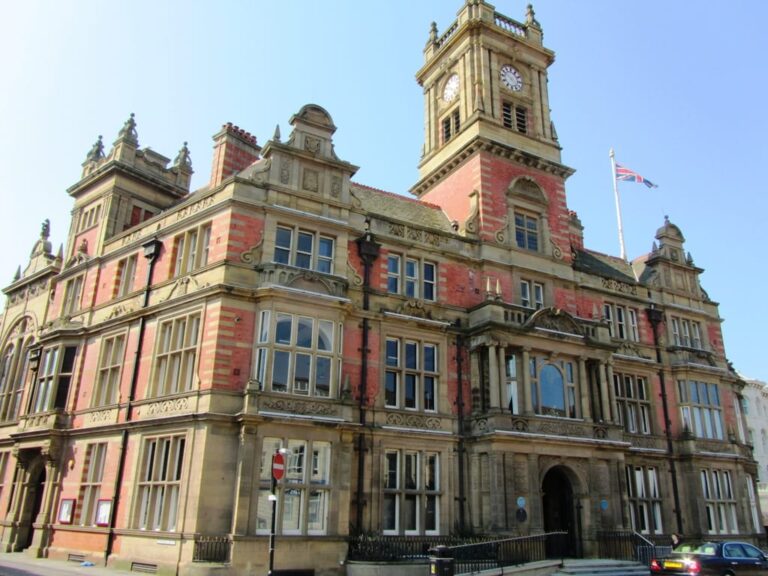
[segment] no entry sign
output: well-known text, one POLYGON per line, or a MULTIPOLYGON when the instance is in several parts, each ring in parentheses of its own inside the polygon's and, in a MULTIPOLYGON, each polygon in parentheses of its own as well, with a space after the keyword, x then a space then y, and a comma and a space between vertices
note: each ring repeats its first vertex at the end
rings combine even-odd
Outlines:
POLYGON ((273 456, 272 461, 272 477, 276 480, 281 480, 284 475, 285 469, 284 456, 280 452, 276 452, 273 456))

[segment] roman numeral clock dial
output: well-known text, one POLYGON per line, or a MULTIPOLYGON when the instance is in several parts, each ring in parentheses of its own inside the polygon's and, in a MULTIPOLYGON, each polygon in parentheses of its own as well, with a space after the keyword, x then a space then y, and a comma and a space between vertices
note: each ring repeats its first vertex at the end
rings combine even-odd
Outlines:
POLYGON ((513 91, 521 91, 523 86, 522 78, 519 72, 511 65, 503 65, 500 70, 500 78, 502 83, 509 89, 513 91))

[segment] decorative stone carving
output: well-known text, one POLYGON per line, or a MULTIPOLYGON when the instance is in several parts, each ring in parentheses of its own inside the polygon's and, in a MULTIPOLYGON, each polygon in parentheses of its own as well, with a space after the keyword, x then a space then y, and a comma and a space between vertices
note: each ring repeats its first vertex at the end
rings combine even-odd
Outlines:
POLYGON ((602 278, 602 284, 603 288, 609 289, 620 293, 633 295, 637 295, 637 286, 618 281, 614 279, 602 278))
POLYGON ((581 327, 570 314, 558 308, 552 307, 540 309, 531 316, 524 326, 528 329, 540 328, 550 331, 553 335, 563 337, 569 335, 583 336, 583 331, 581 327))
POLYGON ((270 398, 266 397, 261 399, 260 404, 260 408, 289 413, 307 415, 332 416, 337 415, 337 410, 333 404, 324 402, 314 401, 307 401, 294 399, 270 398))
POLYGON ((397 313, 420 318, 428 319, 432 319, 432 315, 431 310, 425 308, 424 302, 420 300, 412 299, 407 301, 397 309, 397 313))
POLYGON ((292 170, 292 166, 293 160, 290 158, 282 158, 280 165, 280 184, 289 184, 290 180, 290 175, 292 170))
POLYGON ((386 421, 388 425, 404 427, 425 429, 432 430, 437 430, 441 428, 440 423, 440 419, 436 417, 430 417, 413 414, 402 414, 393 412, 387 414, 386 421))
POLYGON ((180 398, 170 399, 146 405, 141 411, 143 416, 163 415, 187 411, 190 407, 190 401, 188 397, 180 398))
POLYGON ((341 195, 342 187, 342 181, 341 177, 334 175, 331 179, 331 184, 330 193, 332 197, 337 198, 341 195))
POLYGON ((389 233, 395 236, 401 237, 405 237, 405 226, 401 224, 396 224, 389 222, 389 233))
POLYGON ((352 276, 352 284, 356 286, 362 286, 363 282, 363 278, 359 275, 357 271, 351 264, 347 259, 347 268, 350 276, 352 276))
POLYGON ((558 260, 562 260, 563 256, 563 254, 562 250, 557 243, 556 244, 553 240, 549 240, 552 247, 552 253, 554 257, 558 260))
POLYGON ((319 176, 318 172, 313 170, 306 169, 304 170, 302 186, 305 190, 312 192, 317 192, 319 189, 319 176))
POLYGON ((261 261, 261 257, 263 242, 263 236, 258 242, 258 243, 242 253, 241 252, 240 258, 242 262, 253 265, 257 264, 261 261))
POLYGON ((319 153, 320 149, 320 140, 319 138, 307 135, 305 138, 305 150, 315 154, 319 153))

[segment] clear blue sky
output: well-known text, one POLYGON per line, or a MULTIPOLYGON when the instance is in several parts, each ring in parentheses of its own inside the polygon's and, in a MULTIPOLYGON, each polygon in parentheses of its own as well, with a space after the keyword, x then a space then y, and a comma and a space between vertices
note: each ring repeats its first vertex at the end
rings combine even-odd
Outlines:
MULTIPOLYGON (((172 158, 187 140, 196 172, 192 187, 202 186, 210 175, 212 135, 228 121, 256 134, 261 145, 271 138, 278 123, 286 137, 289 117, 307 103, 316 103, 328 109, 337 126, 336 151, 341 158, 360 166, 356 181, 403 194, 415 183, 422 138, 422 93, 414 79, 433 19, 442 33, 453 20, 462 0, 344 0, 218 1, 178 1, 28 0, 5 3, 0 28, 0 190, 4 206, 0 238, 0 284, 8 285, 18 265, 25 266, 43 220, 50 217, 54 245, 65 241, 71 200, 65 190, 79 179, 81 162, 100 133, 108 149, 129 113, 135 112, 140 143, 172 158)), ((582 219, 588 248, 619 255, 608 150, 613 145, 619 161, 660 185, 655 191, 630 182, 621 185, 626 244, 630 259, 649 251, 665 214, 682 229, 696 264, 705 269, 702 286, 720 305, 726 348, 736 368, 746 376, 768 380, 762 332, 768 325, 763 234, 768 203, 760 170, 768 165, 766 75, 768 3, 762 1, 544 0, 533 3, 547 46, 558 53, 549 78, 551 107, 566 164, 578 170, 567 182, 569 204, 582 219)), ((496 0, 496 10, 519 21, 524 19, 526 0, 496 0)))

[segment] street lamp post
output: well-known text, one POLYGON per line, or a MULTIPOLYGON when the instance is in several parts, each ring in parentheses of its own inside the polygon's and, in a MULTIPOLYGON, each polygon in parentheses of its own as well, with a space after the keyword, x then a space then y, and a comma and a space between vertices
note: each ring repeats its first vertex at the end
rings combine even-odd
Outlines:
POLYGON ((277 482, 283 477, 285 469, 285 463, 283 454, 287 452, 283 447, 276 450, 272 458, 272 471, 271 492, 269 499, 272 505, 271 527, 269 545, 269 553, 268 576, 273 576, 275 542, 276 522, 277 494, 277 482))

